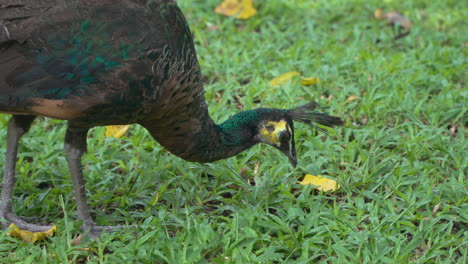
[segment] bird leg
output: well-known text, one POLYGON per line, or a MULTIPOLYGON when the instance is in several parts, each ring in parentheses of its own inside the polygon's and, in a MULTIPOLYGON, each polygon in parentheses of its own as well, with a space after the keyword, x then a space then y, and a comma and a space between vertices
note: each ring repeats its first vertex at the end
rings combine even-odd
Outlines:
POLYGON ((26 222, 33 218, 20 217, 13 214, 12 206, 13 202, 13 191, 16 180, 15 171, 17 156, 19 140, 29 129, 36 116, 24 115, 15 115, 8 121, 6 158, 4 172, 3 184, 0 196, 0 219, 2 226, 4 229, 8 228, 11 223, 14 223, 19 229, 26 230, 33 232, 43 232, 51 228, 53 226, 33 224, 26 222))
MULTIPOLYGON (((16 180, 15 171, 19 140, 28 131, 35 117, 27 115, 13 115, 8 124, 7 137, 7 145, 4 177, 0 197, 0 221, 3 228, 7 229, 13 222, 18 229, 34 232, 45 232, 54 226, 27 223, 34 218, 16 216, 13 213, 12 207, 13 195, 13 190, 16 180)), ((90 210, 86 200, 85 183, 82 172, 81 159, 86 150, 86 138, 88 129, 68 127, 65 139, 65 148, 66 157, 70 170, 78 213, 78 217, 83 221, 82 231, 88 231, 91 237, 97 238, 103 230, 111 231, 122 228, 122 226, 99 226, 95 223, 90 214, 90 210)))
POLYGON ((89 207, 87 203, 85 187, 85 182, 82 171, 81 158, 86 151, 87 145, 86 138, 87 140, 87 128, 75 128, 69 126, 66 132, 64 150, 65 148, 66 157, 70 170, 78 213, 78 217, 83 221, 83 226, 80 228, 84 231, 88 231, 91 237, 99 237, 102 230, 112 231, 123 228, 120 226, 98 226, 91 217, 89 207))
POLYGON ((84 227, 91 226, 95 225, 95 224, 91 217, 89 207, 86 200, 85 183, 82 171, 81 160, 82 156, 86 151, 87 142, 86 141, 86 137, 88 129, 74 129, 69 127, 66 131, 64 148, 71 175, 75 197, 76 205, 77 203, 78 216, 83 222, 84 227))

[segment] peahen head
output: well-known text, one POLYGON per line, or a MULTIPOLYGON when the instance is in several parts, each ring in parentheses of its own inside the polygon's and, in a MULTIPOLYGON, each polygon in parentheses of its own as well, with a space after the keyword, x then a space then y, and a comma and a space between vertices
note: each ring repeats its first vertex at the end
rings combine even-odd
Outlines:
POLYGON ((296 121, 312 125, 316 123, 321 125, 330 127, 336 125, 342 125, 343 121, 338 117, 331 116, 324 113, 315 111, 319 104, 312 102, 305 105, 292 109, 283 109, 261 108, 242 112, 233 116, 219 126, 222 134, 223 145, 232 151, 231 155, 239 152, 259 143, 265 143, 272 146, 280 151, 287 156, 289 160, 294 167, 297 165, 297 161, 294 136, 294 129, 293 122, 296 121))

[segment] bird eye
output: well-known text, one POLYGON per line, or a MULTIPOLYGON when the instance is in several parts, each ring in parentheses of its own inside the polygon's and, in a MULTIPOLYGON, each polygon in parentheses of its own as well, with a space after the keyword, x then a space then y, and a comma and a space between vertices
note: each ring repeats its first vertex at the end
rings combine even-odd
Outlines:
POLYGON ((269 132, 273 132, 275 129, 276 128, 272 125, 267 125, 266 128, 269 132))

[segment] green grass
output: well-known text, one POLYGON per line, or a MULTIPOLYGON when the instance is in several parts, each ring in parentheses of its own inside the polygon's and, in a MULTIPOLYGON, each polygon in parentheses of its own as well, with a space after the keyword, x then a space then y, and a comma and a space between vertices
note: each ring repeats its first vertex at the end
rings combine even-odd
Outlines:
MULTIPOLYGON (((348 124, 325 135, 311 131, 306 125, 296 124, 299 165, 294 171, 284 156, 266 145, 257 146, 239 156, 209 164, 189 163, 169 154, 140 127, 136 126, 122 139, 104 138, 104 128, 94 128, 89 135, 89 151, 83 159, 90 203, 100 224, 140 224, 139 228, 103 235, 97 242, 85 238, 78 245, 71 242, 80 234, 69 173, 62 149, 65 123, 41 118, 22 140, 17 172, 19 177, 15 191, 15 210, 20 215, 39 216, 58 225, 58 235, 37 244, 25 244, 0 232, 0 263, 468 263, 468 201, 466 177, 468 159, 466 153, 467 96, 468 8, 462 1, 339 1, 273 0, 256 2, 259 13, 249 20, 240 21, 213 13, 217 0, 179 1, 194 32, 199 58, 206 81, 206 97, 212 117, 219 122, 239 111, 240 103, 246 109, 261 107, 290 108, 311 100, 330 107, 329 112, 344 118, 348 124), (374 9, 379 8, 402 11, 413 23, 411 35, 397 41, 392 40, 397 31, 372 17, 374 9), (327 175, 340 183, 342 189, 333 193, 323 193, 297 183, 306 173, 327 175), (271 89, 267 82, 277 75, 292 70, 322 79, 319 85, 307 87, 294 82, 271 89), (360 96, 355 101, 345 102, 352 95, 360 96)), ((7 115, 0 115, 0 155, 4 156, 7 115)), ((4 162, 2 157, 0 164, 1 174, 4 162)))

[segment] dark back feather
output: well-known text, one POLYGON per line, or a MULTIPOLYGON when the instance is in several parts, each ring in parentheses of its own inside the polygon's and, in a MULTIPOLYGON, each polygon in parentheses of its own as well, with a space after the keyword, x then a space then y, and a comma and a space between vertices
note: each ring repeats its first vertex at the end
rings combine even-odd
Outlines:
MULTIPOLYGON (((194 100, 203 108, 204 102, 202 85, 198 85, 200 73, 192 37, 184 16, 173 1, 113 0, 92 1, 88 0, 61 1, 51 0, 8 0, 2 2, 0 9, 0 20, 2 24, 0 28, 0 111, 45 115, 56 118, 72 120, 90 125, 104 125, 110 123, 131 123, 146 119, 143 115, 151 109, 154 114, 156 108, 163 117, 166 111, 171 111, 173 116, 179 114, 173 109, 164 109, 158 106, 154 98, 169 100, 174 97, 189 98, 191 104, 194 100), (182 73, 189 77, 179 82, 190 81, 189 88, 179 89, 182 85, 170 85, 170 81, 182 73), (157 73, 155 66, 159 66, 157 73)), ((173 106, 176 101, 171 101, 173 106)))
POLYGON ((1 31, 0 46, 0 112, 42 115, 71 121, 74 126, 92 127, 98 125, 139 123, 146 127, 157 140, 170 151, 184 158, 195 160, 194 153, 205 145, 220 144, 211 142, 210 135, 217 133, 216 127, 209 116, 200 77, 200 70, 191 33, 182 13, 172 0, 101 0, 97 1, 85 0, 56 1, 50 0, 6 0, 0 8, 1 31))

